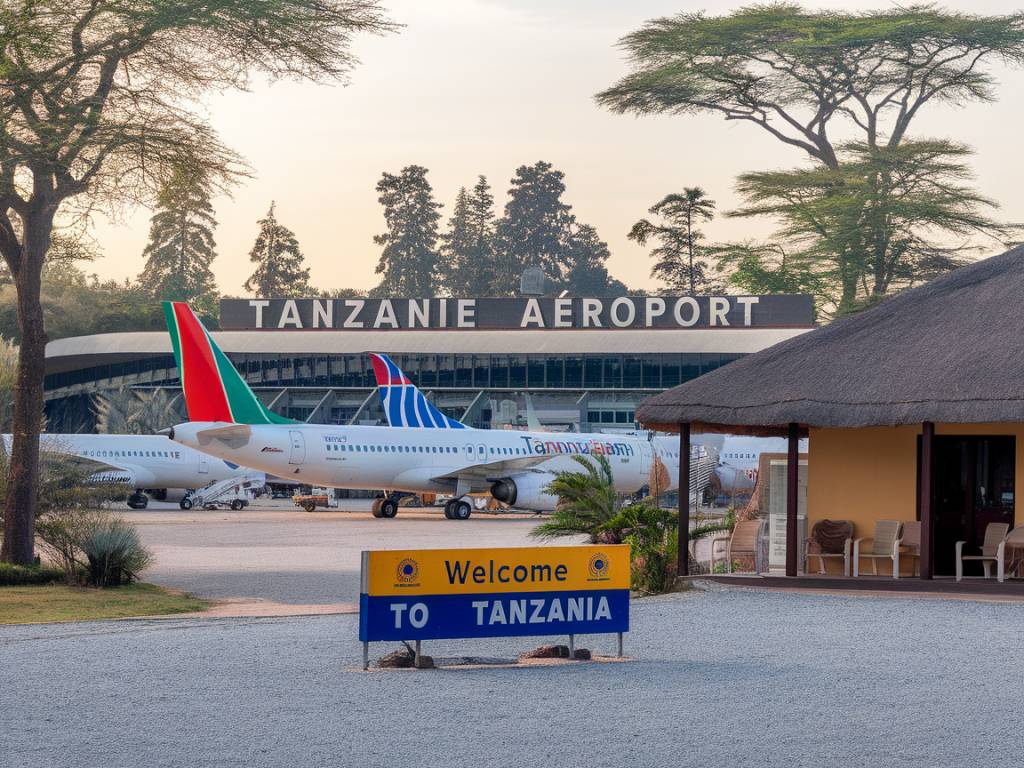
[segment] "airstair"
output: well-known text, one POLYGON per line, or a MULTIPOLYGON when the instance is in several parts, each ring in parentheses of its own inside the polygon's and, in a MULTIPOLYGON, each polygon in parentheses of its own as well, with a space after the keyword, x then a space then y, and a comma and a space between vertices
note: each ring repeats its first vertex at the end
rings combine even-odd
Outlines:
POLYGON ((690 464, 690 501, 696 503, 711 481, 719 462, 718 452, 701 445, 692 445, 691 449, 690 464))
POLYGON ((260 472, 252 472, 215 482, 191 493, 181 503, 182 508, 187 509, 197 506, 207 509, 213 509, 226 506, 237 511, 248 505, 257 492, 264 487, 266 480, 265 474, 260 472))

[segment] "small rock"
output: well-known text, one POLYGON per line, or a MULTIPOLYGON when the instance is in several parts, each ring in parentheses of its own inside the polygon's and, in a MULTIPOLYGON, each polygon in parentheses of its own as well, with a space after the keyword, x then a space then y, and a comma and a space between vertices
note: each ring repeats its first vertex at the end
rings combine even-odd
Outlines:
POLYGON ((409 668, 414 666, 414 656, 405 650, 399 650, 387 654, 378 660, 377 666, 383 668, 409 668))
POLYGON ((520 654, 520 659, 551 658, 569 658, 569 651, 568 646, 562 645, 546 645, 520 654))
POLYGON ((573 659, 578 660, 591 660, 592 656, 591 651, 585 648, 578 648, 574 650, 573 659))
POLYGON ((434 668, 434 662, 432 656, 431 656, 421 654, 415 658, 415 667, 418 669, 430 669, 434 668))

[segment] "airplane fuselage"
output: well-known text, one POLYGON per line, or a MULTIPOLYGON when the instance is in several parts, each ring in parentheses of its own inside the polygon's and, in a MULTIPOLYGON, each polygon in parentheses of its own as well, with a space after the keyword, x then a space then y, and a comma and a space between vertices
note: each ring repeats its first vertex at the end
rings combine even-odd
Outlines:
POLYGON ((221 458, 279 476, 313 484, 339 488, 417 492, 452 492, 461 476, 466 491, 486 491, 494 481, 510 477, 549 479, 554 472, 581 469, 572 456, 605 455, 609 461, 616 490, 631 493, 647 484, 654 456, 658 456, 668 469, 671 489, 678 483, 678 441, 670 438, 647 439, 635 436, 514 431, 360 426, 260 425, 231 427, 227 424, 191 422, 174 427, 174 440, 221 458), (210 433, 225 427, 237 431, 210 438, 210 433))
MULTIPOLYGON (((40 446, 43 450, 68 454, 102 464, 109 465, 110 469, 97 472, 94 479, 124 483, 134 489, 196 489, 213 482, 246 474, 246 469, 216 457, 199 452, 185 445, 176 444, 159 435, 44 434, 40 435, 40 446)), ((4 439, 9 441, 10 436, 5 434, 4 439)))

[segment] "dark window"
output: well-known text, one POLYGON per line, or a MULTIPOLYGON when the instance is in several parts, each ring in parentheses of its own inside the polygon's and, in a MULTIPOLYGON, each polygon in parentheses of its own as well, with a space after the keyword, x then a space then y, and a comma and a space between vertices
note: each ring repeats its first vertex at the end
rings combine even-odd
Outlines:
POLYGON ((473 358, 470 356, 455 356, 455 387, 469 388, 473 386, 473 358))
POLYGON ((623 375, 622 386, 628 388, 638 388, 642 386, 641 367, 641 363, 640 359, 626 356, 623 362, 623 375))
POLYGON ((621 382, 622 362, 620 357, 609 357, 604 359, 604 387, 609 388, 618 388, 622 386, 621 382))
POLYGON ((548 357, 545 362, 546 374, 546 386, 552 388, 561 388, 563 385, 563 360, 559 358, 548 357))
POLYGON ((526 386, 526 360, 525 356, 510 356, 509 361, 509 386, 518 388, 526 386))
POLYGON ((567 388, 581 388, 583 385, 583 362, 581 358, 567 358, 564 362, 564 386, 567 388))
POLYGON ((642 361, 642 387, 647 388, 661 388, 661 365, 659 359, 651 357, 645 357, 642 361))
POLYGON ((532 388, 541 388, 545 387, 545 370, 543 358, 534 357, 530 357, 527 364, 528 386, 532 388))
POLYGON ((496 387, 509 387, 509 381, 508 358, 504 356, 491 356, 490 360, 491 368, 491 386, 496 387))

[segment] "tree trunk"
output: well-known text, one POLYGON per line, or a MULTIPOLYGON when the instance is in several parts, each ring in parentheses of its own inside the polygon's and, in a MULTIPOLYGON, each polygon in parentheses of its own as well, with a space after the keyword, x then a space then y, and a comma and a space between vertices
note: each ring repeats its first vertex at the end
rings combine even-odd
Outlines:
POLYGON ((35 210, 24 218, 24 233, 21 261, 14 276, 17 292, 17 312, 21 337, 12 427, 12 446, 9 459, 7 492, 4 507, 5 527, 1 560, 29 566, 34 560, 35 518, 39 471, 39 436, 44 403, 43 392, 46 339, 40 295, 42 263, 49 246, 53 219, 52 212, 35 210))

